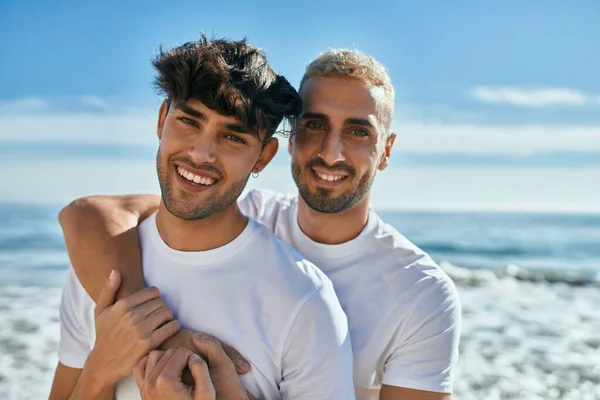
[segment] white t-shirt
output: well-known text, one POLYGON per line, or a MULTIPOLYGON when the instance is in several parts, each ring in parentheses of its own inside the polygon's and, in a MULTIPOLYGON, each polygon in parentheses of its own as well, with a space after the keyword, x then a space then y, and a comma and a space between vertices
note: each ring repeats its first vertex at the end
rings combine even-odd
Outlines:
POLYGON ((337 245, 327 245, 314 242, 302 232, 297 222, 298 210, 298 198, 265 190, 253 190, 239 201, 240 209, 247 215, 261 222, 314 263, 330 278, 348 319, 354 357, 354 382, 357 389, 377 388, 383 384, 427 391, 451 393, 453 371, 457 362, 461 320, 461 305, 454 283, 437 265, 432 259, 389 225, 385 223, 371 209, 367 225, 359 236, 348 242, 337 245))
MULTIPOLYGON (((243 384, 257 399, 350 399, 354 397, 351 346, 346 318, 335 295, 331 281, 317 268, 261 224, 250 219, 244 231, 233 241, 217 249, 201 252, 184 252, 173 250, 162 240, 153 215, 141 223, 139 231, 142 250, 143 269, 146 282, 159 288, 163 297, 184 327, 214 335, 240 352, 251 363, 251 371, 241 377, 243 384)), ((60 313, 61 331, 59 361, 72 368, 82 368, 95 342, 94 303, 87 294, 71 269, 63 295, 60 313)), ((116 399, 140 399, 134 379, 130 376, 117 384, 116 399)))

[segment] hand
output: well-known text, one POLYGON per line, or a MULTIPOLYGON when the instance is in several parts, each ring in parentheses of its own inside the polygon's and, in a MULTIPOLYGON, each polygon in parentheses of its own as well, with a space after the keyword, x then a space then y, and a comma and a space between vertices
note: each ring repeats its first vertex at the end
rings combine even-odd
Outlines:
POLYGON ((157 348, 163 341, 177 332, 180 327, 179 321, 173 319, 173 314, 161 297, 157 288, 151 287, 144 289, 114 303, 116 293, 121 283, 121 278, 119 272, 114 270, 101 293, 95 309, 96 343, 86 363, 86 368, 95 370, 95 376, 104 380, 104 384, 111 385, 130 375, 133 368, 140 360, 152 350, 157 348))
MULTIPOLYGON (((184 347, 194 352, 197 352, 193 339, 195 332, 187 329, 182 329, 167 339, 160 345, 159 350, 166 350, 173 348, 184 347)), ((228 357, 229 357, 235 366, 237 373, 241 375, 245 374, 250 371, 250 364, 233 348, 221 342, 220 344, 228 357)), ((204 334, 198 333, 202 336, 204 334)))
POLYGON ((241 382, 231 359, 225 352, 220 342, 216 338, 202 334, 195 334, 193 338, 194 345, 197 351, 206 362, 208 366, 208 371, 218 399, 221 400, 254 400, 254 398, 246 391, 241 382))
POLYGON ((185 348, 170 349, 165 352, 156 350, 145 357, 135 366, 133 373, 140 393, 143 400, 216 400, 216 392, 209 375, 207 364, 196 354, 185 348), (183 371, 186 367, 190 368, 194 381, 194 387, 184 384, 182 380, 183 371))

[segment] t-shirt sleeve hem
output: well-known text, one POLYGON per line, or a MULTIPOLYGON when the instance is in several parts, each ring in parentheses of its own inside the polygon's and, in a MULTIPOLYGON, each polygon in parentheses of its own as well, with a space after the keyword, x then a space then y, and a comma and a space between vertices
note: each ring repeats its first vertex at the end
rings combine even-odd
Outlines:
POLYGON ((384 376, 382 380, 382 384, 390 386, 401 387, 411 389, 434 392, 441 393, 452 393, 452 389, 448 383, 444 382, 432 382, 409 379, 402 377, 388 376, 384 376))
POLYGON ((81 369, 82 370, 88 357, 82 357, 84 356, 74 354, 69 352, 61 351, 59 354, 59 362, 64 365, 71 368, 81 369))

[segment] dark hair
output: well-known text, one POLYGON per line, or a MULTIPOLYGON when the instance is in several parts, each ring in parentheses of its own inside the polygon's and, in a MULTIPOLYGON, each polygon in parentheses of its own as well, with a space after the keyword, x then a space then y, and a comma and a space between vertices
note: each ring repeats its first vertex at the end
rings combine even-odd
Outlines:
POLYGON ((238 41, 222 39, 207 39, 203 33, 199 40, 186 43, 176 48, 165 51, 160 47, 158 56, 153 60, 153 65, 158 72, 154 85, 170 104, 174 102, 184 102, 191 98, 195 98, 211 109, 221 114, 238 118, 241 122, 257 134, 264 129, 266 133, 263 142, 272 137, 280 123, 286 118, 290 124, 290 132, 294 130, 302 107, 302 102, 297 92, 284 77, 275 73, 269 65, 263 52, 247 43, 245 39, 238 41))

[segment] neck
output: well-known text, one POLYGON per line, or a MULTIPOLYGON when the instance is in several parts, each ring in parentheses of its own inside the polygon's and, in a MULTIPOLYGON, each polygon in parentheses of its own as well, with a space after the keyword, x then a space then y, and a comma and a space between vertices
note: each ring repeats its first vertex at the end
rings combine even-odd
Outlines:
POLYGON ((317 243, 328 244, 339 244, 347 242, 355 238, 360 234, 367 224, 369 213, 369 194, 360 202, 350 209, 339 213, 332 214, 319 212, 309 207, 305 202, 303 198, 299 194, 298 199, 298 222, 301 230, 310 238, 317 243))
POLYGON ((247 225, 248 220, 240 211, 236 202, 226 209, 209 217, 203 219, 191 221, 182 220, 169 212, 166 208, 163 202, 161 202, 156 217, 156 223, 160 235, 167 245, 173 249, 180 251, 206 251, 220 247, 234 240, 244 230, 247 225))

